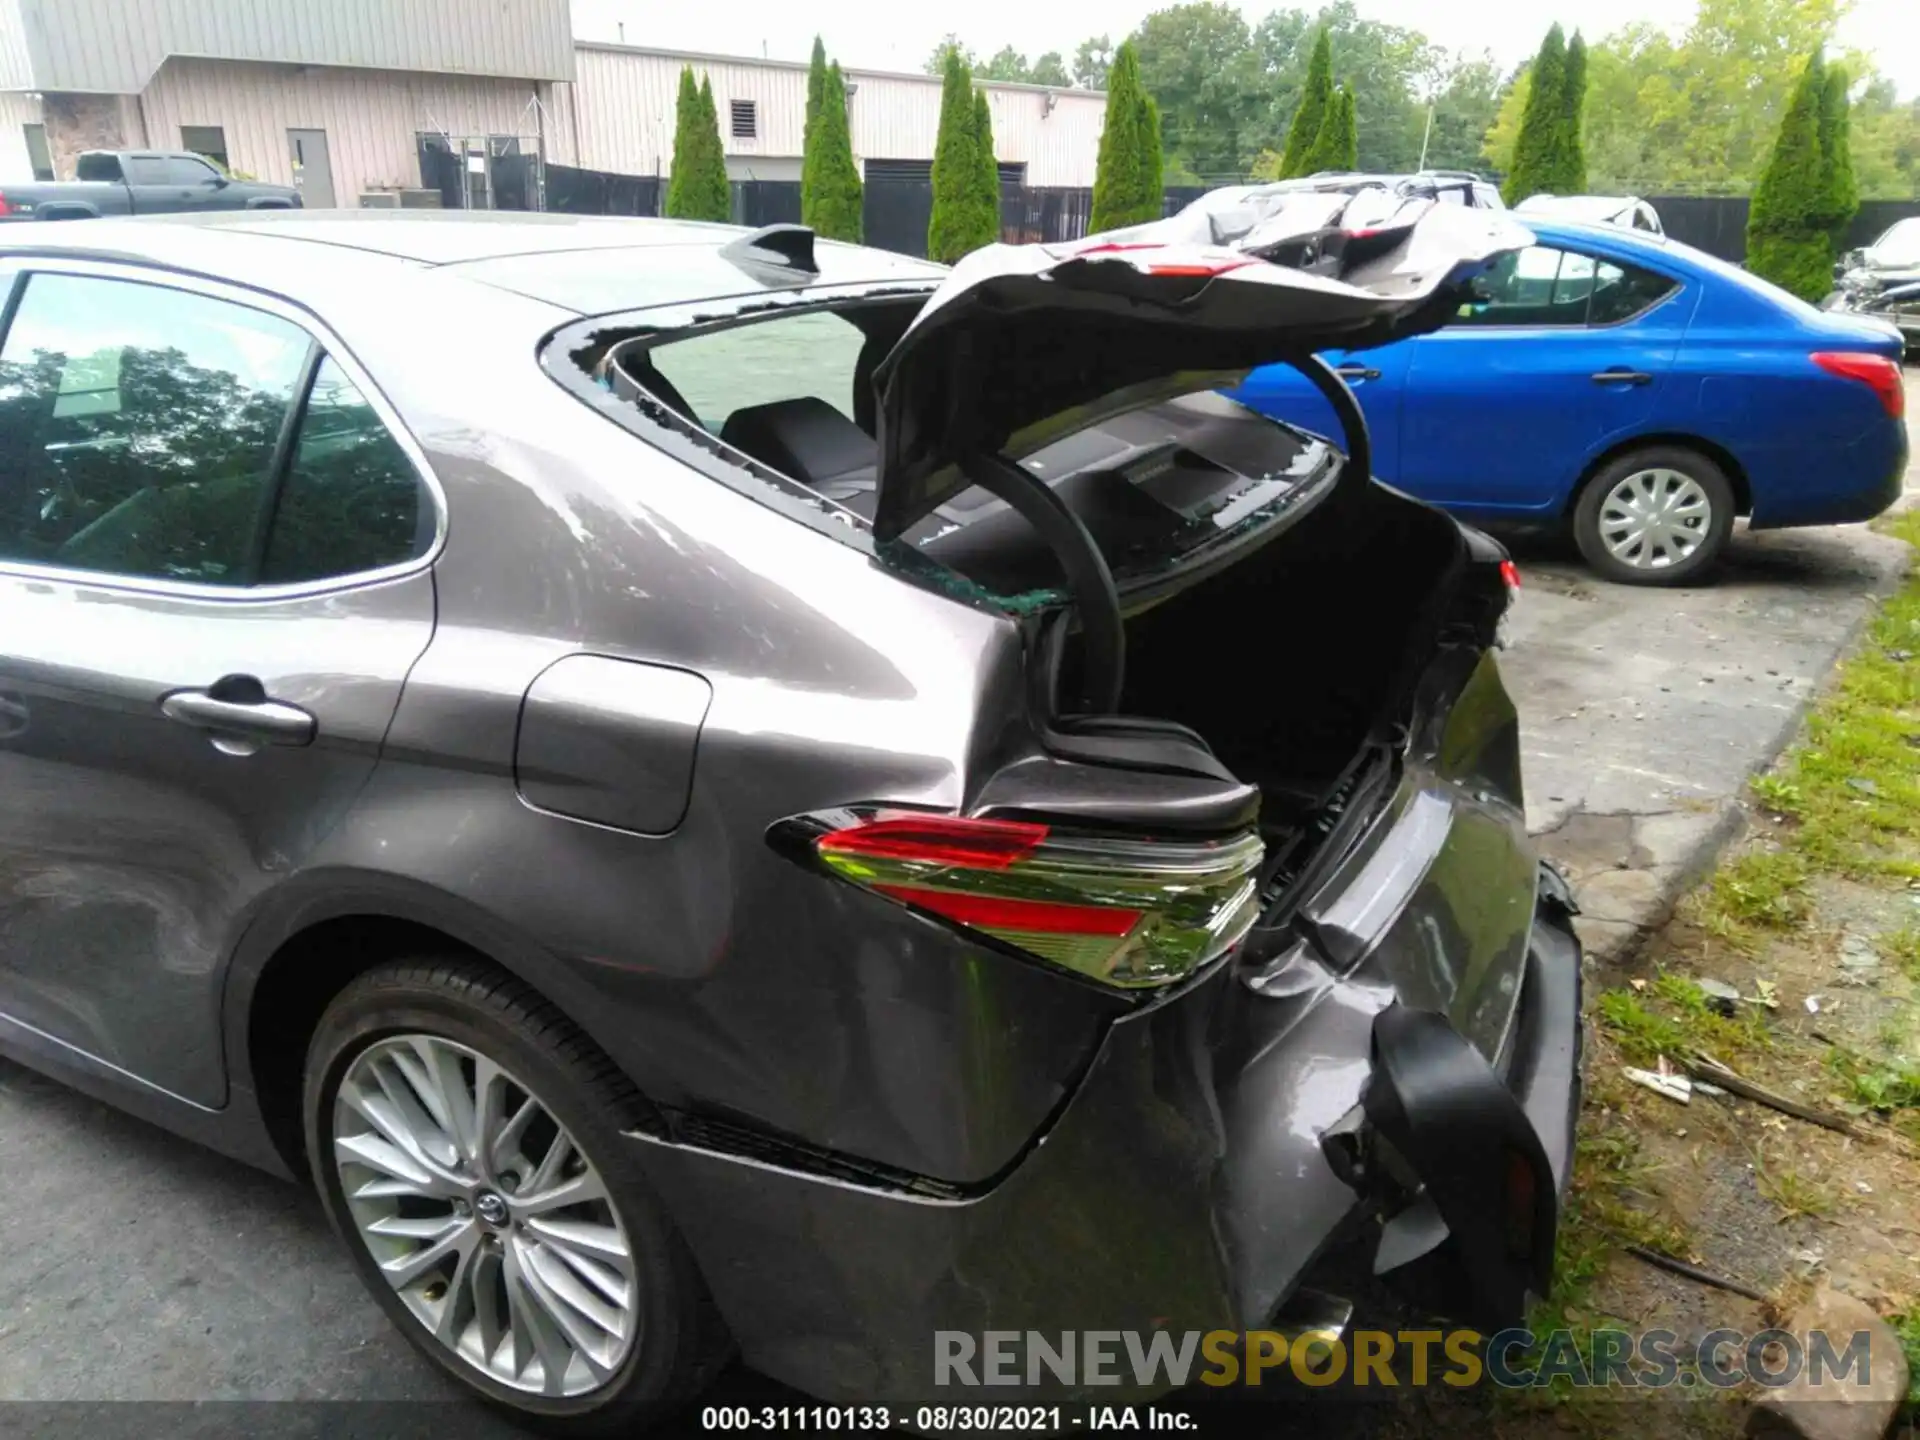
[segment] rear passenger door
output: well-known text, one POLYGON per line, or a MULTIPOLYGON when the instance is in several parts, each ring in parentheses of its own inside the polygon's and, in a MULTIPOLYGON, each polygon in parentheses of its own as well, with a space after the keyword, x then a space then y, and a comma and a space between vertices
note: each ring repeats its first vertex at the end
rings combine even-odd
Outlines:
POLYGON ((1410 361, 1401 413, 1401 445, 1396 483, 1421 498, 1492 518, 1538 519, 1561 513, 1580 474, 1604 451, 1646 429, 1669 398, 1670 372, 1693 304, 1678 282, 1649 268, 1570 248, 1539 245, 1505 256, 1480 284, 1482 297, 1443 329, 1407 343, 1410 361))
POLYGON ((221 969, 259 896, 310 861, 369 777, 409 668, 430 640, 435 619, 430 562, 442 515, 424 460, 366 374, 308 314, 249 291, 122 266, 34 261, 13 275, 0 357, 0 1036, 13 1043, 80 1053, 203 1106, 221 1105, 227 1094, 218 1024, 221 969))

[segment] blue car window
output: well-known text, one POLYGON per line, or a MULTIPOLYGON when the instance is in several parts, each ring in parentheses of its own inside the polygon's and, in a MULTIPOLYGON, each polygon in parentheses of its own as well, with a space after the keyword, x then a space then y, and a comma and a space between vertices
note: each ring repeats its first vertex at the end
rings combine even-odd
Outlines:
POLYGON ((1594 281, 1588 323, 1596 326, 1618 324, 1634 318, 1650 309, 1675 291, 1679 285, 1668 277, 1636 267, 1600 262, 1594 281))
POLYGON ((1593 288, 1594 262, 1590 256, 1570 254, 1553 247, 1533 246, 1502 257, 1476 285, 1479 300, 1463 308, 1455 323, 1486 326, 1580 326, 1586 324, 1588 303, 1593 288))

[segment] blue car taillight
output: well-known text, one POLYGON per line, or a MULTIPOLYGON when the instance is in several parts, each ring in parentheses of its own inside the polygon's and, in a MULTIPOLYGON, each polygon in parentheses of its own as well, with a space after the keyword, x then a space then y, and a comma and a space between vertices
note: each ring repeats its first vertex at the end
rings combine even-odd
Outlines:
POLYGON ((1258 876, 1265 845, 1253 831, 1214 840, 1143 839, 1069 830, 1034 821, 972 818, 871 808, 802 817, 816 862, 843 880, 1089 978, 1122 988, 1158 987, 1178 981, 1239 943, 1258 915, 1258 876))

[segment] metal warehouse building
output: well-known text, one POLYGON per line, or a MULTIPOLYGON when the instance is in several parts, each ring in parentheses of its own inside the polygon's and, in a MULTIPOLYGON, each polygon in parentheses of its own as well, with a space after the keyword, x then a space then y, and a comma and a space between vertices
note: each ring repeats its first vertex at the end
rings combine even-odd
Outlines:
MULTIPOLYGON (((541 155, 547 162, 631 175, 663 175, 670 169, 676 84, 685 64, 712 80, 731 175, 736 179, 798 180, 806 66, 573 40, 567 0, 0 0, 0 181, 71 177, 78 152, 102 148, 188 149, 260 180, 300 185, 307 204, 355 206, 364 194, 433 185, 430 151, 449 152, 476 174, 491 173, 479 157, 541 155)), ((1104 110, 1103 94, 987 83, 1003 177, 1035 186, 1090 186, 1104 110)), ((933 154, 941 87, 934 77, 851 70, 847 72, 853 149, 869 176, 923 176, 933 154)), ((472 203, 495 203, 481 187, 472 203)))

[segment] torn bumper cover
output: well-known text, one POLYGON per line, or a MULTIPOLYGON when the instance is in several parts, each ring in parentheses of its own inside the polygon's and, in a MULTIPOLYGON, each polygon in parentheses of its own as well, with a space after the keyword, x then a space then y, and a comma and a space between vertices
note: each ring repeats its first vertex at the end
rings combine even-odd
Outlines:
MULTIPOLYGON (((1558 927, 1535 931, 1528 955, 1524 1007, 1503 1076, 1440 1015, 1392 1004, 1375 1016, 1371 1040, 1371 1073, 1360 1103, 1320 1138, 1330 1165, 1382 1218, 1372 1272, 1422 1307, 1489 1332, 1524 1322, 1530 1303, 1551 1290, 1560 1202, 1568 1182, 1580 1092, 1580 959, 1569 933, 1558 927)), ((1569 917, 1575 910, 1563 878, 1542 864, 1541 904, 1569 917)))
MULTIPOLYGON (((1247 994, 1228 966, 1173 1000, 1115 1024, 1051 1132, 1003 1177, 966 1194, 913 1194, 844 1176, 811 1174, 635 1131, 651 1178, 669 1204, 749 1365, 825 1398, 917 1403, 961 1394, 935 1388, 936 1336, 942 1332, 1201 1332, 1269 1328, 1290 1296, 1322 1285, 1322 1264, 1377 1215, 1320 1156, 1320 1140, 1372 1073, 1381 1134, 1395 1134, 1458 1231, 1430 1249, 1421 1276, 1488 1252, 1503 1257, 1488 1305, 1473 1277, 1442 1276, 1433 1312, 1485 1324, 1527 1288, 1543 1288, 1578 1099, 1580 955, 1557 878, 1544 871, 1518 926, 1527 953, 1511 1037, 1501 1056, 1510 1108, 1494 1098, 1485 1062, 1463 1056, 1413 1011, 1375 1004, 1370 965, 1274 1030, 1224 1085, 1212 1073, 1220 1022, 1247 994), (1488 1152, 1504 1142, 1529 1160, 1539 1206, 1528 1232, 1480 1234, 1461 1213, 1448 1144, 1488 1152), (1409 1124, 1399 1126, 1385 1101, 1392 1092, 1409 1124), (1532 1145, 1522 1140, 1514 1115, 1531 1127, 1532 1145), (1369 1028, 1383 1041, 1369 1061, 1369 1028)), ((1166 1384, 1140 1386, 1123 1370, 1117 1379, 1063 1387, 1051 1377, 994 1392, 996 1399, 1148 1399, 1166 1384)), ((1293 1002, 1260 1002, 1259 1011, 1280 1016, 1293 1002)))

